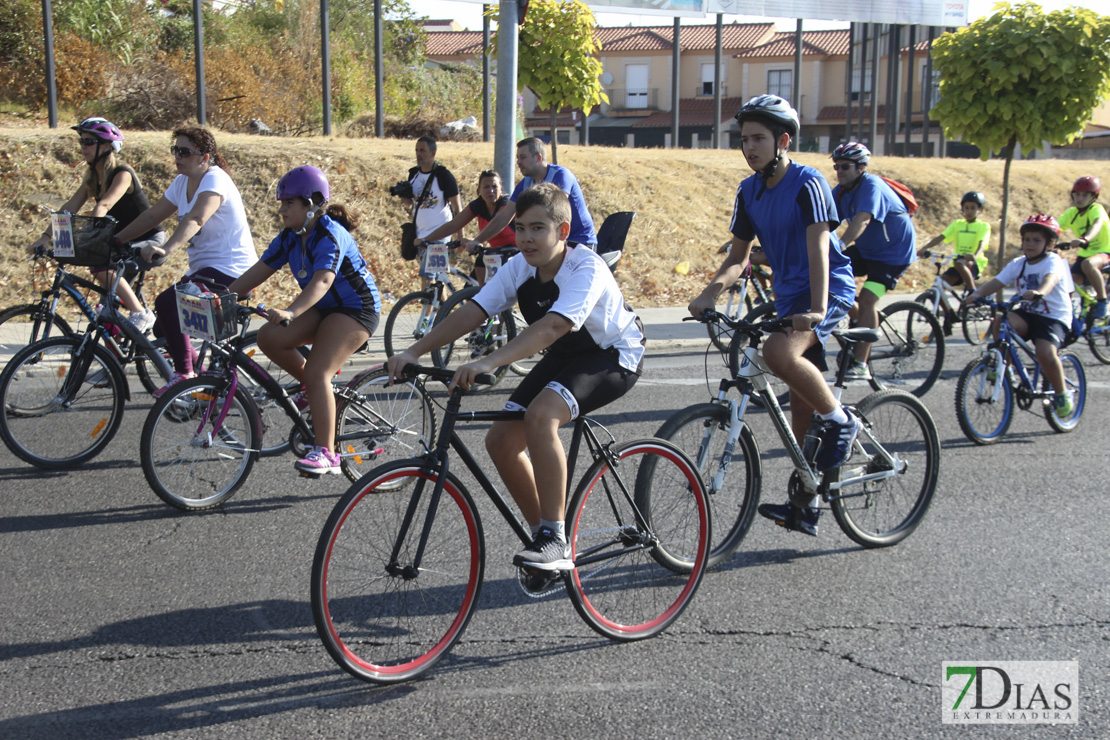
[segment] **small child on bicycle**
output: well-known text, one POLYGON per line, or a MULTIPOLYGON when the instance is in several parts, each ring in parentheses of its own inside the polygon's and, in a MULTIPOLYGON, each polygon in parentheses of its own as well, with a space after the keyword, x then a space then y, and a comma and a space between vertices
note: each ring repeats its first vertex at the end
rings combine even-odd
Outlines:
POLYGON ((968 305, 1005 287, 1013 285, 1021 292, 1022 304, 1007 315, 1014 332, 1024 338, 1033 337, 1037 360, 1055 393, 1053 405, 1058 417, 1068 417, 1074 408, 1071 395, 1066 389, 1064 371, 1057 352, 1065 341, 1072 321, 1072 305, 1070 297, 1074 287, 1067 262, 1052 249, 1060 235, 1060 225, 1051 215, 1035 214, 1027 219, 1020 228, 1023 256, 1014 259, 993 278, 965 297, 964 303, 968 305))
MULTIPOLYGON (((964 285, 969 292, 976 289, 976 281, 986 267, 988 260, 986 252, 991 233, 990 223, 978 220, 985 205, 985 195, 977 191, 969 191, 962 196, 960 206, 963 217, 951 223, 943 232, 932 239, 917 252, 917 257, 924 257, 933 248, 942 242, 954 245, 955 257, 953 265, 942 274, 943 279, 954 287, 964 285)), ((952 314, 949 310, 945 323, 950 325, 952 314)))
POLYGON ((312 414, 314 444, 306 456, 293 464, 298 471, 312 475, 340 473, 340 457, 334 450, 336 404, 330 381, 350 356, 370 338, 379 323, 380 299, 376 285, 351 233, 357 226, 358 217, 340 204, 330 204, 330 186, 324 173, 313 166, 301 166, 287 172, 278 183, 276 195, 284 228, 273 240, 257 262, 229 285, 228 290, 242 295, 264 282, 287 263, 302 291, 285 309, 269 308, 266 323, 258 332, 258 347, 274 362, 305 385, 294 401, 298 406, 308 405, 312 414), (309 343, 313 347, 306 360, 297 348, 309 343))
MULTIPOLYGON (((852 306, 856 289, 851 266, 833 230, 840 221, 828 182, 816 169, 790 161, 787 155, 791 141, 799 135, 800 123, 797 113, 782 97, 761 94, 742 106, 735 116, 741 127, 741 141, 748 164, 755 173, 739 183, 731 226, 732 247, 711 283, 688 306, 695 318, 714 307, 717 296, 735 281, 746 266, 753 241, 758 238, 774 272, 775 307, 780 318, 792 317, 792 330, 769 335, 762 346, 763 356, 771 370, 791 388, 791 424, 795 437, 801 441, 813 422, 821 439, 815 463, 821 471, 837 468, 849 458, 854 440, 862 428, 861 422, 838 402, 823 378, 825 341, 852 306)), ((758 512, 781 526, 816 536, 819 513, 817 497, 805 504, 761 505, 758 512)))
POLYGON ((1081 282, 1087 281, 1095 292, 1096 301, 1088 318, 1093 321, 1107 317, 1107 295, 1105 283, 1101 270, 1110 260, 1110 227, 1106 211, 1097 201, 1101 187, 1100 179, 1093 176, 1083 176, 1076 180, 1072 188, 1071 197, 1073 206, 1065 211, 1058 222, 1062 230, 1069 230, 1078 237, 1067 246, 1078 249, 1077 258, 1071 268, 1072 276, 1081 282))
POLYGON ((646 344, 641 321, 628 306, 606 262, 589 248, 567 246, 572 216, 569 196, 552 183, 540 183, 520 195, 516 207, 516 243, 520 253, 510 259, 470 301, 451 313, 415 344, 387 360, 391 379, 399 377, 424 354, 469 333, 491 316, 518 305, 529 326, 511 341, 491 353, 458 368, 449 387, 469 390, 478 375, 548 349, 511 395, 504 408, 524 412, 523 420, 496 420, 486 438, 486 447, 501 477, 532 530, 534 542, 514 558, 513 564, 547 572, 573 569, 565 533, 566 455, 558 435, 558 428, 627 394, 639 377, 646 344))

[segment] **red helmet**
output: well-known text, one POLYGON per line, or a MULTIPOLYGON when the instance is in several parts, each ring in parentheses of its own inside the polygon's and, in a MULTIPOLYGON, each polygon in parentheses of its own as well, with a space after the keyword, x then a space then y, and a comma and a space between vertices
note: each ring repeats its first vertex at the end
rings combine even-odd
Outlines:
POLYGON ((1072 192, 1089 192, 1098 195, 1101 189, 1101 184, 1099 179, 1094 176, 1083 176, 1076 180, 1072 188, 1072 192))
POLYGON ((1054 241, 1061 235, 1061 230, 1057 221, 1053 216, 1045 214, 1036 214, 1031 216, 1024 222, 1020 228, 1020 232, 1023 236, 1026 231, 1032 228, 1041 230, 1050 241, 1054 241))

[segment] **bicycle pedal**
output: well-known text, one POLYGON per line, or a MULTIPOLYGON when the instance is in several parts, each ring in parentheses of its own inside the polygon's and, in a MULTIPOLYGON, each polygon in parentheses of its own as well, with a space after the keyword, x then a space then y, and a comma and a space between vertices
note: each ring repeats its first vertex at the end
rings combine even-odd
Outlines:
POLYGON ((552 594, 563 575, 563 571, 543 571, 518 565, 517 570, 518 584, 527 596, 534 598, 540 598, 552 594))

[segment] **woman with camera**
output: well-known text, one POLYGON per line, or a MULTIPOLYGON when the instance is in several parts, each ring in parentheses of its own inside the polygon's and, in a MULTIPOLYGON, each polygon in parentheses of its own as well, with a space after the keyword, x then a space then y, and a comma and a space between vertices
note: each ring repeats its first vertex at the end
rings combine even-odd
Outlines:
MULTIPOLYGON (((409 170, 407 181, 402 181, 390 189, 390 194, 400 198, 408 210, 415 227, 415 237, 427 241, 428 235, 448 222, 462 210, 457 182, 451 172, 435 160, 437 144, 431 136, 421 136, 416 143, 415 150, 417 166, 409 170)), ((422 278, 422 288, 427 286, 427 278, 422 278)), ((461 239, 461 231, 455 237, 461 239)))
POLYGON ((188 270, 182 279, 158 296, 155 301, 156 320, 155 335, 164 336, 175 369, 168 384, 153 394, 159 396, 176 383, 194 376, 193 365, 196 354, 180 326, 177 309, 176 288, 198 280, 213 293, 225 292, 231 283, 253 265, 258 259, 240 194, 228 173, 227 162, 219 152, 213 135, 206 129, 194 127, 173 131, 175 143, 170 147, 178 174, 160 200, 116 235, 122 241, 133 239, 160 224, 176 212, 179 218, 178 227, 163 246, 147 246, 141 255, 147 260, 168 254, 178 247, 185 246, 189 260, 188 270))

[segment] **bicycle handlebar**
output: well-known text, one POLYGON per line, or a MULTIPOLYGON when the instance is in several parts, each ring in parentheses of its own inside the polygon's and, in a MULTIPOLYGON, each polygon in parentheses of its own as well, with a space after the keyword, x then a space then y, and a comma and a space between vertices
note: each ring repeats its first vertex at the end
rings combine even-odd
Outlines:
POLYGON ((758 322, 748 322, 742 319, 732 319, 714 310, 705 310, 700 317, 684 317, 682 321, 698 321, 702 323, 723 323, 731 329, 737 331, 751 335, 759 335, 782 331, 792 326, 792 317, 778 317, 758 322))
MULTIPOLYGON (((405 367, 403 371, 406 376, 413 377, 420 375, 425 375, 433 379, 444 383, 449 384, 455 374, 455 370, 414 364, 410 364, 405 367)), ((484 385, 493 385, 498 381, 493 376, 487 373, 482 373, 475 376, 475 381, 484 385)))

